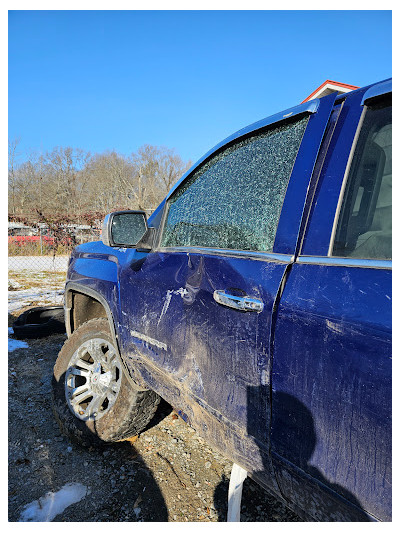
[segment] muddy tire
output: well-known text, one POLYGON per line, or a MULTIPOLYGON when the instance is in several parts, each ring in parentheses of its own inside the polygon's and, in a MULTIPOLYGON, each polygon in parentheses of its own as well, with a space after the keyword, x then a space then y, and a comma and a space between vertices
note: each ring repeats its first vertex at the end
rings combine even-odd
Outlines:
POLYGON ((160 401, 160 397, 154 391, 137 389, 128 379, 125 374, 111 335, 107 318, 89 320, 74 331, 64 344, 55 363, 52 381, 53 412, 62 431, 73 440, 87 446, 108 444, 129 438, 143 431, 153 416, 160 401))

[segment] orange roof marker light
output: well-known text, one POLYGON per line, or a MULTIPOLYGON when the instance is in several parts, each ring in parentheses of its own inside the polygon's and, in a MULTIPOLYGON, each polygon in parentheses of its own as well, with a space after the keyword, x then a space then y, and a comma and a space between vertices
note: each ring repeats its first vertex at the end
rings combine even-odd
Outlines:
POLYGON ((359 88, 358 86, 343 83, 330 80, 327 80, 321 85, 304 100, 300 103, 303 103, 313 99, 322 97, 337 91, 340 94, 346 93, 359 88))

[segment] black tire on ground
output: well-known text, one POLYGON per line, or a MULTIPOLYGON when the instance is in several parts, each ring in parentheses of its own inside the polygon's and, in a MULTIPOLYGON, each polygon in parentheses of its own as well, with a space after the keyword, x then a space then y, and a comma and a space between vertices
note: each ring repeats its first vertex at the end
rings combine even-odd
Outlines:
POLYGON ((61 350, 55 363, 52 381, 53 411, 62 431, 73 440, 85 446, 99 446, 123 440, 136 435, 143 431, 156 412, 160 398, 154 391, 135 388, 125 375, 111 335, 108 320, 104 318, 89 320, 79 327, 67 340, 61 350), (101 403, 104 396, 105 400, 101 403))
POLYGON ((38 307, 29 309, 21 314, 16 320, 13 325, 13 336, 17 338, 37 338, 47 336, 58 333, 65 333, 66 329, 65 327, 64 310, 63 306, 48 306, 44 307, 38 307))

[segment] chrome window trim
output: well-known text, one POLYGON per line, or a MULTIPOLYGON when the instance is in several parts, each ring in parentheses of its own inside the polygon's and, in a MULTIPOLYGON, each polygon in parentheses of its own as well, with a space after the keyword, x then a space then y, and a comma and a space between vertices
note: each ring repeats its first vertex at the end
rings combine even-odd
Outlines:
POLYGON ((255 132, 260 129, 292 118, 302 114, 315 114, 319 107, 320 102, 318 98, 304 103, 260 120, 241 129, 226 138, 211 149, 193 165, 171 189, 166 196, 166 203, 170 198, 171 196, 176 190, 204 161, 208 159, 216 152, 225 146, 245 135, 255 132))
POLYGON ((237 250, 214 248, 180 246, 178 247, 160 247, 154 250, 156 253, 181 253, 207 255, 214 255, 237 258, 242 258, 265 261, 273 261, 287 263, 294 263, 294 256, 289 254, 281 254, 266 252, 257 252, 242 250, 237 250))
POLYGON ((388 79, 375 85, 371 87, 365 92, 361 102, 361 106, 366 105, 366 102, 380 96, 383 96, 392 92, 392 79, 388 79))
POLYGON ((369 268, 384 269, 392 269, 392 260, 364 259, 358 258, 315 256, 300 256, 296 259, 296 263, 313 264, 317 265, 338 266, 369 268))
POLYGON ((353 160, 354 153, 357 146, 360 133, 365 117, 367 107, 364 108, 360 117, 356 132, 353 141, 346 167, 338 200, 333 224, 331 234, 329 246, 328 251, 328 257, 333 257, 332 254, 337 228, 344 196, 349 175, 350 170, 353 160))

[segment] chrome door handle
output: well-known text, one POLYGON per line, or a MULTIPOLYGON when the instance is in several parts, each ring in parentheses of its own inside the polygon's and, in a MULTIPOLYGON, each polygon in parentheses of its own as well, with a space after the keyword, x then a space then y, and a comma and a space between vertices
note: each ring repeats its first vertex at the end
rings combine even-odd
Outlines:
POLYGON ((256 298, 246 296, 244 297, 236 296, 229 294, 222 290, 214 290, 213 297, 216 302, 222 305, 235 309, 243 311, 253 311, 259 313, 263 311, 264 305, 262 301, 256 298))

